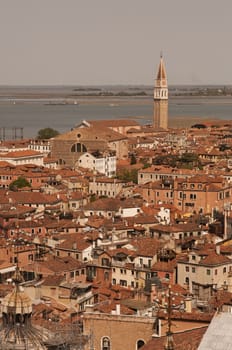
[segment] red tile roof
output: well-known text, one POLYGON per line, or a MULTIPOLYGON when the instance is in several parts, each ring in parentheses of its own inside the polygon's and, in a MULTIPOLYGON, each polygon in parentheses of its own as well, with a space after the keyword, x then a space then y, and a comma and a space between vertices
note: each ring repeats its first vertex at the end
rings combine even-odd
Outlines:
MULTIPOLYGON (((189 349, 193 350, 197 350, 203 336, 207 329, 207 328, 208 327, 204 326, 202 327, 189 330, 186 330, 173 334, 174 345, 174 349, 177 350, 185 350, 189 349)), ((166 336, 161 336, 163 337, 157 338, 159 337, 153 338, 146 344, 140 349, 143 350, 164 350, 165 348, 166 340, 166 336)))

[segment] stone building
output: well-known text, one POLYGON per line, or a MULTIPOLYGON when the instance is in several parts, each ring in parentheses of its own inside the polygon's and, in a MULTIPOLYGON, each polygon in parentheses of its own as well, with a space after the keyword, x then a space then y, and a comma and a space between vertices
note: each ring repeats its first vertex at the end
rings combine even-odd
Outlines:
POLYGON ((110 152, 114 151, 117 159, 123 159, 127 158, 128 154, 128 144, 127 137, 106 127, 79 127, 81 128, 76 128, 66 133, 59 135, 51 140, 51 158, 57 158, 60 165, 67 166, 74 168, 77 166, 79 157, 87 152, 91 153, 95 151, 104 152, 108 151, 110 152))
POLYGON ((116 310, 116 315, 85 312, 83 316, 83 326, 85 335, 92 335, 93 343, 92 345, 95 350, 126 349, 125 350, 133 349, 137 350, 151 339, 152 336, 155 332, 154 328, 155 318, 151 317, 146 317, 135 315, 136 316, 123 315, 116 310))

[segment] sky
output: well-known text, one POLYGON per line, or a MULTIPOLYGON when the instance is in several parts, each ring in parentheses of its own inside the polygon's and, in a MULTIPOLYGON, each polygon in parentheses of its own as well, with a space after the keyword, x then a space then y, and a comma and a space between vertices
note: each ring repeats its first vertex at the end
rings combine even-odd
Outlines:
POLYGON ((232 10, 232 0, 114 0, 0 0, 0 85, 113 85, 124 84, 153 85, 160 57, 162 51, 166 67, 169 84, 232 84, 232 46, 231 42, 232 24, 231 18, 232 10))

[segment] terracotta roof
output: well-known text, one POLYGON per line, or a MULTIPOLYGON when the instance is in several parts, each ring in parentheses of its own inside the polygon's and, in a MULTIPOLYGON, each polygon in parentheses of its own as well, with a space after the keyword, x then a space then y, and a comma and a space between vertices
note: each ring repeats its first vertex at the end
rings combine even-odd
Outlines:
POLYGON ((172 260, 167 262, 163 261, 160 261, 154 264, 151 269, 153 271, 159 271, 170 272, 174 272, 174 270, 176 266, 177 262, 176 263, 176 259, 174 259, 172 260))
POLYGON ((140 126, 140 124, 134 120, 132 119, 108 119, 106 120, 88 120, 88 123, 93 126, 98 126, 111 127, 130 126, 140 126))
POLYGON ((0 158, 16 158, 27 157, 38 156, 43 157, 43 155, 39 152, 31 150, 22 150, 20 151, 12 151, 7 153, 1 154, 0 153, 0 158))
MULTIPOLYGON (((110 302, 108 301, 107 303, 99 305, 96 305, 94 309, 101 312, 106 313, 112 313, 113 310, 116 310, 116 305, 120 304, 112 301, 110 302)), ((129 308, 123 305, 120 305, 120 314, 125 315, 133 315, 135 312, 129 308)))
POLYGON ((64 276, 60 276, 52 275, 51 276, 47 276, 43 281, 42 285, 45 286, 60 286, 60 285, 64 280, 65 279, 64 276))
MULTIPOLYGON (((107 127, 103 126, 92 126, 94 127, 82 128, 76 128, 71 131, 68 132, 57 136, 53 139, 53 142, 56 142, 56 140, 73 140, 78 141, 77 135, 79 134, 82 142, 89 141, 94 141, 95 145, 99 142, 103 142, 103 144, 108 141, 108 142, 112 142, 114 141, 127 139, 127 137, 107 127)), ((92 149, 96 149, 97 145, 95 148, 92 149)))
POLYGON ((58 249, 73 250, 75 250, 82 251, 91 246, 91 243, 87 242, 85 238, 82 234, 78 233, 73 233, 75 234, 69 234, 67 235, 67 239, 55 247, 58 249))
MULTIPOLYGON (((185 350, 189 349, 193 350, 197 350, 203 336, 207 329, 207 328, 208 327, 204 326, 199 328, 188 330, 186 330, 176 333, 173 334, 174 346, 175 350, 185 350)), ((146 344, 140 349, 142 350, 162 350, 165 348, 166 340, 166 336, 159 337, 152 338, 147 344, 146 344)))
POLYGON ((20 191, 16 192, 12 191, 0 190, 0 202, 1 204, 8 203, 6 204, 12 203, 12 206, 14 203, 19 204, 24 204, 22 205, 31 204, 53 204, 62 202, 56 197, 58 196, 55 195, 50 195, 38 192, 29 192, 31 191, 26 192, 22 192, 20 191))
POLYGON ((158 239, 146 237, 142 237, 144 238, 139 238, 131 240, 131 241, 129 244, 133 246, 136 250, 137 257, 138 256, 146 256, 153 257, 157 252, 159 248, 160 250, 161 244, 161 243, 158 239))
POLYGON ((217 254, 215 251, 210 251, 206 257, 204 257, 200 260, 199 265, 214 266, 232 263, 232 260, 227 257, 226 256, 217 254))

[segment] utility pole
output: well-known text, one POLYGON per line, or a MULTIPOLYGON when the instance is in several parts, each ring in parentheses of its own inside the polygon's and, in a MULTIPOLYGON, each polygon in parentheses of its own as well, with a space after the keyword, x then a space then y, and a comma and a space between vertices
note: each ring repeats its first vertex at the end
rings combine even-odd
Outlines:
POLYGON ((166 333, 167 339, 166 338, 166 343, 164 349, 167 350, 174 350, 174 346, 173 335, 171 328, 172 324, 171 319, 172 309, 172 305, 171 300, 172 302, 172 296, 171 287, 169 284, 168 291, 168 295, 167 293, 168 301, 167 309, 168 319, 168 329, 166 333))
POLYGON ((155 300, 156 307, 156 311, 163 310, 167 313, 167 325, 166 338, 166 342, 164 346, 164 350, 175 350, 173 337, 172 326, 172 320, 171 322, 172 314, 172 310, 175 309, 180 309, 183 304, 182 302, 178 305, 171 304, 174 298, 174 294, 171 290, 171 284, 170 286, 169 284, 167 293, 162 293, 162 297, 166 297, 167 302, 164 303, 158 299, 155 300))

